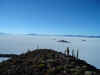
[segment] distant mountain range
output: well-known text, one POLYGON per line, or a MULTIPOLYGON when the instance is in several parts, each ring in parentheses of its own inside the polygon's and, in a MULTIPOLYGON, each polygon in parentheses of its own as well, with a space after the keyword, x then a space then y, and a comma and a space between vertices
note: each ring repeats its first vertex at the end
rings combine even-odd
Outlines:
POLYGON ((0 35, 11 35, 8 33, 0 32, 0 35))
POLYGON ((66 37, 81 37, 92 38, 100 38, 100 36, 96 36, 90 35, 63 35, 66 37))
POLYGON ((31 33, 29 34, 24 34, 26 35, 35 36, 33 35, 37 35, 39 34, 31 33))
POLYGON ((100 36, 90 35, 60 35, 52 34, 54 35, 44 34, 40 34, 30 33, 32 34, 27 34, 25 35, 34 36, 58 36, 71 37, 80 37, 93 38, 100 38, 100 36))
MULTIPOLYGON (((57 36, 70 37, 79 37, 92 38, 100 38, 100 36, 90 35, 63 35, 51 34, 42 34, 32 33, 28 33, 30 34, 25 34, 23 35, 32 36, 57 36)), ((10 35, 12 34, 8 33, 0 32, 0 35, 10 35)))

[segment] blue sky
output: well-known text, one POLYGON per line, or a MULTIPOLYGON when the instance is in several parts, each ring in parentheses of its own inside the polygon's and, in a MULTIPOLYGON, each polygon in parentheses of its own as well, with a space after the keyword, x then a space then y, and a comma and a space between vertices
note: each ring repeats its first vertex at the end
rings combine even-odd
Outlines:
POLYGON ((100 35, 100 21, 99 23, 100 17, 100 1, 98 0, 0 0, 0 32, 15 33, 31 33, 48 34, 73 34, 90 35, 100 35))

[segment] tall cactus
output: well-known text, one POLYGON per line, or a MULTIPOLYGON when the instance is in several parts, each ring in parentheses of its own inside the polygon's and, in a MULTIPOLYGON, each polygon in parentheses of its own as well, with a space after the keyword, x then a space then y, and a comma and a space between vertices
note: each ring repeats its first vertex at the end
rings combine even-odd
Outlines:
POLYGON ((37 44, 37 49, 39 49, 39 44, 37 44))
POLYGON ((74 48, 72 51, 72 56, 75 57, 74 48))
POLYGON ((70 51, 68 46, 67 51, 67 56, 71 55, 70 54, 70 51))
POLYGON ((77 48, 77 57, 76 57, 78 60, 79 56, 79 50, 77 48))

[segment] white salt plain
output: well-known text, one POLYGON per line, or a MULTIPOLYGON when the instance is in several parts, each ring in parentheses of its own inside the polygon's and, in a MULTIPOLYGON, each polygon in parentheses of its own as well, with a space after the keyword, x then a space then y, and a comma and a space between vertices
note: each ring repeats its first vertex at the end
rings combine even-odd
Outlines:
MULTIPOLYGON (((54 36, 31 36, 19 35, 15 35, 13 36, 0 36, 0 54, 19 54, 27 52, 29 49, 32 50, 36 49, 37 47, 40 48, 45 48, 54 49, 61 52, 65 52, 63 51, 68 47, 70 47, 72 49, 74 48, 76 51, 78 48, 79 52, 79 55, 80 59, 86 60, 88 63, 93 65, 100 69, 100 58, 99 60, 100 54, 100 38, 90 38, 70 37, 54 36), (64 40, 72 42, 70 43, 64 43, 56 42, 59 40, 64 40), (82 40, 86 40, 87 41, 82 41, 82 40)), ((7 58, 0 58, 0 62, 4 60, 9 59, 7 58)))

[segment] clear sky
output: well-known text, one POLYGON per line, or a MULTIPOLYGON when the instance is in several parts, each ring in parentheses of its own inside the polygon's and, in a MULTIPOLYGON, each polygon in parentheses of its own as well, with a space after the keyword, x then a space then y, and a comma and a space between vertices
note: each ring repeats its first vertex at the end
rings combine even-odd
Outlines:
POLYGON ((93 35, 100 35, 100 13, 100 0, 0 0, 0 32, 15 33, 32 33, 49 34, 75 34, 88 35, 92 34, 93 35))

